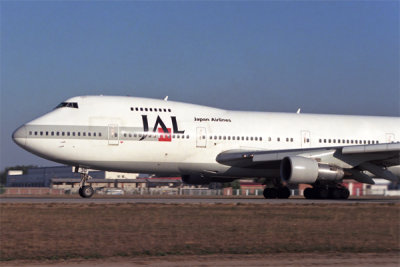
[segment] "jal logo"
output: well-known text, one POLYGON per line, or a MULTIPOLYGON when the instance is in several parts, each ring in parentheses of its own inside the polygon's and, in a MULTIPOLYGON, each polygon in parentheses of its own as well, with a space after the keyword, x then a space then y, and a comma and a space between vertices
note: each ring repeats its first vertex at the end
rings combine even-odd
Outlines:
MULTIPOLYGON (((161 118, 159 117, 161 116, 157 116, 154 126, 152 129, 152 133, 160 133, 165 135, 161 135, 161 137, 157 140, 160 141, 171 141, 171 128, 168 128, 161 118)), ((185 130, 179 130, 177 121, 175 116, 171 116, 172 132, 174 134, 184 134, 185 130)), ((149 131, 149 124, 147 115, 142 115, 143 129, 144 133, 148 133, 149 131)), ((147 136, 147 134, 144 134, 140 141, 145 139, 147 136)))

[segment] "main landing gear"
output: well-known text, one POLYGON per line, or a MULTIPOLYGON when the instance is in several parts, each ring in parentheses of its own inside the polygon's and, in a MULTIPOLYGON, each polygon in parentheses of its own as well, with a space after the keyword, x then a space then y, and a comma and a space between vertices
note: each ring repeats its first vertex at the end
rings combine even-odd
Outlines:
POLYGON ((88 175, 88 170, 84 168, 75 167, 75 172, 76 172, 80 173, 81 177, 79 192, 79 195, 84 198, 91 198, 94 193, 94 189, 89 185, 90 186, 85 185, 88 179, 91 179, 92 177, 88 175))
POLYGON ((277 198, 282 199, 286 199, 290 197, 291 195, 290 189, 285 185, 287 184, 283 184, 280 179, 276 178, 271 180, 266 180, 264 184, 266 185, 266 186, 263 192, 263 196, 267 199, 275 199, 277 198))
POLYGON ((268 188, 268 187, 264 189, 263 194, 266 199, 273 199, 277 198, 282 199, 286 199, 290 197, 291 193, 289 188, 285 186, 279 186, 281 187, 276 187, 268 188))
POLYGON ((348 198, 350 194, 349 190, 345 187, 339 184, 338 185, 332 186, 315 186, 311 188, 307 188, 305 189, 303 194, 306 199, 348 199, 348 198))

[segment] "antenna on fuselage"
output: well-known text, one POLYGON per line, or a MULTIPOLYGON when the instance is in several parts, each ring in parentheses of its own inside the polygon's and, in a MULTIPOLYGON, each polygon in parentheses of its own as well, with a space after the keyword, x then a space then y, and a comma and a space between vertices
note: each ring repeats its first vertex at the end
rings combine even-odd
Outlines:
POLYGON ((164 101, 167 101, 168 100, 168 96, 167 95, 164 99, 164 101))
POLYGON ((297 112, 295 113, 300 114, 301 112, 301 108, 298 108, 297 112))

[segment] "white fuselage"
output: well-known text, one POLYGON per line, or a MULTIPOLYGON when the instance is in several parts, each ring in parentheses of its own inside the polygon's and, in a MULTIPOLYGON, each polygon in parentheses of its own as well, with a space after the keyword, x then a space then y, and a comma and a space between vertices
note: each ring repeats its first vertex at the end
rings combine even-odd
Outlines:
POLYGON ((108 170, 131 172, 185 174, 197 173, 211 174, 224 177, 269 177, 277 175, 276 170, 260 169, 251 169, 232 167, 221 164, 216 161, 217 154, 229 150, 280 150, 302 148, 325 147, 398 142, 400 137, 400 117, 351 116, 231 111, 170 101, 130 97, 89 96, 71 98, 66 103, 77 103, 73 105, 57 108, 43 116, 24 125, 14 133, 14 138, 19 145, 40 156, 64 164, 108 170))

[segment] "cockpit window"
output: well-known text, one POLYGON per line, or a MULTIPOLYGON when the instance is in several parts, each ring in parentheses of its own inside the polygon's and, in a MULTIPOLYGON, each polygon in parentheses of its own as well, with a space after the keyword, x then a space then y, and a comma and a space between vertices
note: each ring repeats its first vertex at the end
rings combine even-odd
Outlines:
POLYGON ((59 108, 65 107, 74 108, 78 108, 78 103, 76 102, 63 102, 59 104, 56 108, 56 109, 59 108))

